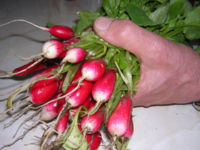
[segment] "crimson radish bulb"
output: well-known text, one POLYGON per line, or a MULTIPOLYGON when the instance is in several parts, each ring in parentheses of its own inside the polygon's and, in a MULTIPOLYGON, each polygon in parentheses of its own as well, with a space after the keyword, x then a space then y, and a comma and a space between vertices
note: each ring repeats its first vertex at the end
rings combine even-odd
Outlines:
POLYGON ((119 137, 123 136, 126 132, 129 126, 130 116, 131 118, 132 101, 130 97, 128 96, 122 96, 118 104, 110 116, 107 124, 107 128, 109 133, 114 137, 119 137))

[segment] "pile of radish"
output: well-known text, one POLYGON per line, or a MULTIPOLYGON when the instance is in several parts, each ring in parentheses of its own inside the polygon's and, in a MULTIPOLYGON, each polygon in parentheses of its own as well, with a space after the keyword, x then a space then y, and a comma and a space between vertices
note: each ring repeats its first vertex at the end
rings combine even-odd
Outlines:
POLYGON ((32 125, 25 129, 23 133, 12 142, 0 148, 3 149, 13 145, 18 141, 24 138, 29 131, 40 124, 44 124, 46 128, 41 137, 38 144, 41 150, 50 150, 58 147, 62 147, 67 150, 73 149, 84 150, 97 150, 100 146, 106 149, 110 149, 114 147, 117 149, 126 149, 127 144, 133 133, 132 108, 132 96, 135 91, 135 85, 139 75, 134 73, 138 71, 139 65, 137 58, 131 54, 115 47, 105 42, 96 35, 93 31, 85 32, 77 37, 71 28, 64 26, 58 25, 48 28, 38 26, 25 20, 18 19, 9 22, 3 25, 18 21, 29 23, 45 31, 47 31, 54 37, 45 42, 42 47, 42 52, 24 59, 29 59, 30 62, 9 72, 4 71, 0 76, 1 80, 9 78, 25 78, 26 82, 10 94, 7 101, 7 110, 0 113, 1 117, 5 117, 8 113, 12 115, 12 120, 5 124, 6 127, 12 127, 12 124, 28 112, 32 112, 24 120, 16 131, 15 136, 21 127, 27 122, 33 121, 32 125), (105 144, 102 139, 102 132, 108 137, 109 144, 105 144), (136 64, 124 66, 124 63, 129 64, 129 61, 136 64), (24 93, 22 100, 17 96, 24 93), (136 76, 136 80, 132 79, 136 76), (123 60, 122 58, 128 58, 123 60))

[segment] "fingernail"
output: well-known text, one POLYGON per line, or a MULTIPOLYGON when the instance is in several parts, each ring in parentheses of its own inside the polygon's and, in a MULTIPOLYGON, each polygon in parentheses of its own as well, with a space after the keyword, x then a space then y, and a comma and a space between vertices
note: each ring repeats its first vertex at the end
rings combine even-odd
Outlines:
POLYGON ((96 29, 101 30, 107 30, 112 22, 113 20, 113 19, 106 17, 102 17, 98 18, 95 22, 95 25, 96 29))

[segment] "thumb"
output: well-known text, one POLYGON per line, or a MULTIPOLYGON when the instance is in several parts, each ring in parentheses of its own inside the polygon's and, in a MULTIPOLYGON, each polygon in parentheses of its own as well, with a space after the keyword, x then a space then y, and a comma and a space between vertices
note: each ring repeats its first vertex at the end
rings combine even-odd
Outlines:
POLYGON ((156 60, 155 56, 156 54, 160 55, 160 50, 163 50, 163 48, 167 47, 168 43, 169 41, 155 34, 140 27, 131 21, 129 20, 117 20, 106 17, 100 17, 95 20, 94 25, 94 29, 97 34, 107 42, 119 47, 127 50, 134 54, 144 63, 144 61, 148 61, 150 59, 152 63, 152 59, 156 60))

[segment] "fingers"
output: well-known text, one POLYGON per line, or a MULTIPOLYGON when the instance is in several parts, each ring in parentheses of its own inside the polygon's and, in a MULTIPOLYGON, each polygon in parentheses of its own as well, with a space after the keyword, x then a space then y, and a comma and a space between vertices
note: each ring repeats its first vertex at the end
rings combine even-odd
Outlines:
POLYGON ((106 17, 100 17, 95 21, 94 25, 94 29, 97 34, 106 41, 114 45, 125 49, 131 52, 137 56, 137 57, 143 61, 148 61, 152 59, 155 59, 156 55, 159 55, 156 57, 160 57, 164 56, 160 53, 163 53, 159 50, 164 48, 166 44, 167 45, 168 45, 168 41, 161 37, 138 26, 129 20, 117 20, 106 17))

